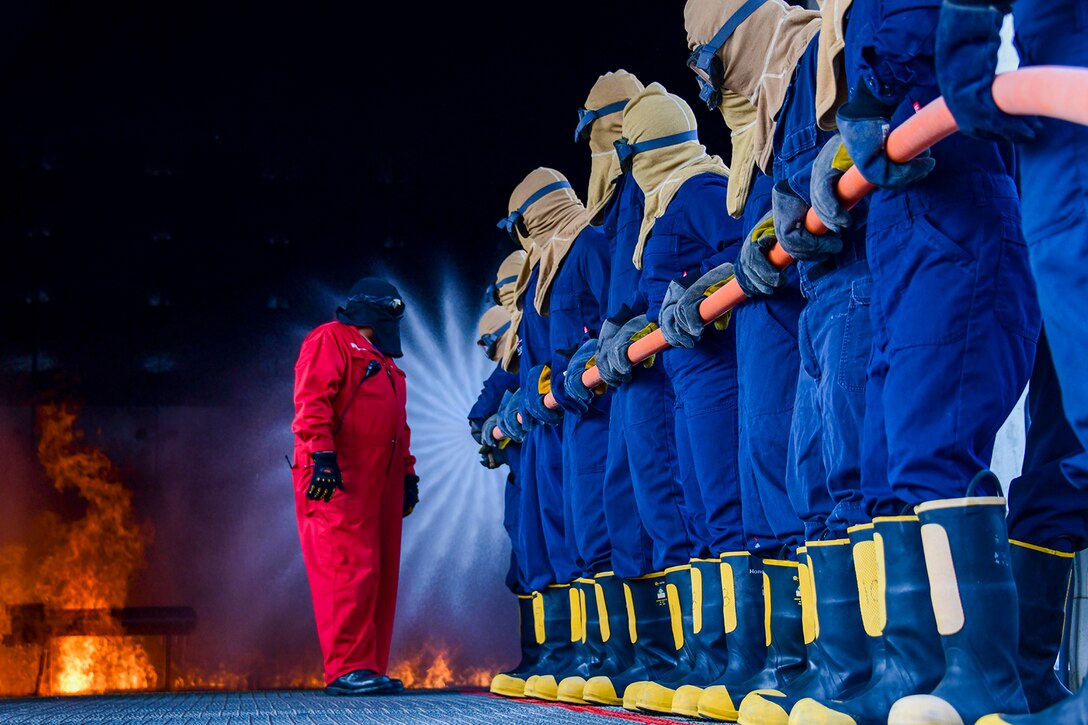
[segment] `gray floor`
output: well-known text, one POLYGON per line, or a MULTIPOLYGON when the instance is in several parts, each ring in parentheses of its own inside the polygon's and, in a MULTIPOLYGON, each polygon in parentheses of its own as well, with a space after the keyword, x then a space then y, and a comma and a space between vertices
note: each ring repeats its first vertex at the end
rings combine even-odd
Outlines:
POLYGON ((444 691, 410 691, 402 695, 358 698, 328 696, 316 691, 269 691, 265 692, 179 693, 67 697, 0 699, 0 723, 7 725, 34 723, 126 723, 178 725, 201 723, 219 723, 237 725, 252 723, 348 723, 383 724, 448 723, 530 723, 541 722, 577 725, 632 722, 676 722, 628 713, 621 709, 569 708, 498 698, 482 693, 463 693, 444 691))

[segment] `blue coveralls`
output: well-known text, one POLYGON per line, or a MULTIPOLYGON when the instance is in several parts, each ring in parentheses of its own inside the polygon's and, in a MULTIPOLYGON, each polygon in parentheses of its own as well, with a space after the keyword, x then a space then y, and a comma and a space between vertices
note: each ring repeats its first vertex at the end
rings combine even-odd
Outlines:
MULTIPOLYGON (((524 557, 519 555, 520 539, 518 531, 518 525, 520 514, 520 482, 519 478, 520 444, 510 441, 504 449, 509 470, 504 491, 504 507, 503 526, 511 541, 511 561, 505 581, 508 588, 515 594, 528 594, 532 590, 526 589, 526 576, 522 561, 524 557)), ((485 381, 483 388, 467 417, 469 421, 480 425, 498 410, 504 393, 508 391, 516 391, 519 386, 518 376, 505 370, 499 365, 485 381)), ((490 435, 490 431, 484 431, 484 435, 490 435)))
MULTIPOLYGON (((865 392, 871 341, 869 306, 871 282, 865 252, 864 210, 854 209, 855 227, 844 233, 842 250, 824 260, 797 263, 800 287, 806 301, 798 323, 800 365, 787 468, 787 489, 795 510, 804 523, 806 540, 816 540, 829 531, 835 538, 845 537, 847 527, 867 521, 861 494, 861 432, 865 409, 865 392)), ((832 134, 818 129, 815 116, 815 85, 818 37, 814 37, 799 61, 778 118, 774 138, 774 182, 788 180, 793 191, 809 201, 812 162, 832 134)))
MULTIPOLYGON (((753 555, 775 558, 790 557, 803 540, 804 526, 791 505, 786 488, 787 461, 800 362, 797 333, 799 318, 805 304, 799 288, 796 265, 786 269, 787 284, 771 297, 755 297, 739 305, 733 313, 733 323, 736 327, 739 415, 739 456, 742 511, 746 549, 753 555)), ((760 173, 752 186, 741 221, 746 240, 750 232, 770 209, 771 178, 760 173)))
MULTIPOLYGON (((628 383, 615 390, 612 398, 605 481, 606 519, 612 547, 612 563, 616 576, 631 578, 687 563, 690 555, 691 541, 687 531, 682 490, 678 481, 676 444, 673 429, 674 401, 671 388, 659 365, 647 369, 638 368, 628 383)), ((618 178, 613 195, 605 209, 602 227, 610 243, 611 257, 608 314, 614 317, 629 300, 637 296, 639 273, 632 260, 643 216, 643 194, 629 173, 618 178)))
MULTIPOLYGON (((596 396, 587 413, 581 416, 566 412, 563 421, 564 496, 567 543, 577 552, 583 575, 589 576, 611 570, 611 548, 605 515, 606 503, 604 485, 609 424, 609 409, 612 396, 610 391, 602 396, 596 396)), ((571 358, 586 340, 597 337, 606 311, 609 280, 609 246, 607 237, 598 227, 586 227, 576 238, 552 284, 549 297, 552 383, 552 395, 562 404, 566 399, 564 376, 571 358)))
MULTIPOLYGON (((974 474, 990 465, 996 433, 1016 403, 1031 372, 1040 322, 1021 226, 1012 147, 1006 143, 977 140, 958 133, 934 146, 935 170, 923 180, 901 191, 877 190, 870 200, 867 243, 872 279, 873 351, 867 407, 863 484, 867 508, 872 515, 891 515, 928 500, 963 497, 974 474)), ((847 35, 847 72, 851 89, 864 82, 883 101, 899 104, 892 121, 896 126, 938 96, 934 59, 940 4, 929 0, 857 0, 852 6, 847 35)), ((974 495, 997 495, 997 491, 975 490, 974 495)))
MULTIPOLYGON (((531 591, 538 591, 550 584, 569 583, 580 575, 575 553, 566 540, 564 519, 562 438, 563 424, 552 426, 537 423, 531 426, 522 444, 521 461, 522 477, 520 531, 527 575, 527 583, 531 591)), ((539 273, 538 265, 533 271, 522 300, 523 314, 519 329, 521 344, 519 383, 524 394, 537 392, 538 381, 529 379, 528 372, 538 365, 551 363, 549 318, 539 314, 534 305, 539 273)), ((523 421, 533 420, 523 408, 521 415, 523 421)))
MULTIPOLYGON (((1028 245, 1031 269, 1038 287, 1038 297, 1062 394, 1065 413, 1083 448, 1088 448, 1088 378, 1084 371, 1088 341, 1088 303, 1088 126, 1042 118, 1042 127, 1031 142, 1020 145, 1023 228, 1028 245)), ((1023 66, 1054 64, 1088 68, 1088 3, 1083 0, 1019 0, 1014 4, 1015 40, 1023 66)), ((1062 468, 1066 475, 1078 487, 1088 487, 1088 453, 1067 459, 1062 468)))
POLYGON ((1029 384, 1026 415, 1027 421, 1026 447, 1022 475, 1010 482, 1007 521, 1010 539, 1070 553, 1088 548, 1088 488, 1075 487, 1063 474, 1061 468, 1063 462, 1073 456, 1082 455, 1084 450, 1064 415, 1060 388, 1051 357, 1045 331, 1040 336, 1035 364, 1029 384))
MULTIPOLYGON (((698 344, 690 349, 670 348, 659 356, 677 400, 677 440, 687 443, 680 448, 681 461, 687 461, 696 486, 685 490, 685 501, 689 510, 701 504, 707 536, 692 556, 716 556, 745 549, 742 520, 738 447, 736 334, 732 324, 723 331, 708 326, 698 344)), ((662 215, 655 222, 645 244, 639 288, 647 303, 647 319, 656 323, 669 282, 693 275, 695 279, 709 270, 712 257, 716 265, 736 259, 744 231, 741 222, 724 213, 728 180, 716 174, 699 174, 684 182, 662 215)))

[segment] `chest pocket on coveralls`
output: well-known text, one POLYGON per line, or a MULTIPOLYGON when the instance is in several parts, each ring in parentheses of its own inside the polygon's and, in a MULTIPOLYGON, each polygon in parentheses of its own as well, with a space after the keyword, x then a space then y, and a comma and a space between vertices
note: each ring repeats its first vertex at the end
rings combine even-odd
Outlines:
POLYGON ((818 132, 815 123, 804 127, 784 138, 779 153, 774 157, 773 168, 775 180, 784 179, 789 179, 793 187, 795 178, 801 170, 806 182, 803 189, 793 189, 807 199, 809 195, 807 180, 810 176, 811 152, 815 150, 818 142, 818 132))
POLYGON ((384 364, 377 373, 363 380, 367 367, 376 357, 368 351, 352 349, 350 363, 352 370, 350 381, 344 391, 344 405, 351 404, 343 413, 336 439, 337 450, 344 450, 388 446, 393 438, 395 412, 394 399, 394 390, 388 369, 384 364), (353 401, 350 396, 357 387, 353 401))

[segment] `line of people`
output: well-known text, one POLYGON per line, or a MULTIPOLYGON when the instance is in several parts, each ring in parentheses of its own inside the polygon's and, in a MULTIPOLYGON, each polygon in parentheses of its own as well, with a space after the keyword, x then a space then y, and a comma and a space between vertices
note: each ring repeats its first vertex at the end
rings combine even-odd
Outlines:
POLYGON ((578 113, 575 140, 589 142, 590 180, 584 204, 561 172, 537 167, 515 187, 501 225, 520 248, 501 263, 493 290, 495 304, 480 321, 480 344, 497 366, 468 417, 486 467, 509 466, 505 524, 514 550, 507 582, 520 605, 522 661, 492 680, 493 693, 764 725, 818 723, 1088 723, 1088 695, 1072 696, 1055 675, 1074 553, 1088 546, 1088 389, 1076 369, 1088 345, 1086 309, 1088 233, 1088 129, 1063 122, 1006 116, 990 96, 1003 16, 1013 10, 1022 63, 1088 66, 1088 2, 895 0, 828 1, 816 12, 775 0, 686 0, 684 20, 700 102, 720 112, 732 135, 729 166, 700 144, 695 116, 685 99, 622 70, 599 76, 578 113), (906 164, 891 161, 884 150, 889 130, 943 93, 962 130, 906 164), (997 432, 1029 380, 1027 452, 1007 501, 989 465, 997 432), (734 278, 749 299, 705 327, 699 303, 734 278), (835 193, 835 182, 853 165, 878 190, 849 210, 835 193), (629 346, 659 328, 671 347, 641 364, 631 364, 629 346), (776 243, 797 262, 781 269, 766 256, 776 243), (815 236, 803 224, 810 206, 829 231, 815 236), (587 390, 581 375, 594 366, 604 384, 587 390))

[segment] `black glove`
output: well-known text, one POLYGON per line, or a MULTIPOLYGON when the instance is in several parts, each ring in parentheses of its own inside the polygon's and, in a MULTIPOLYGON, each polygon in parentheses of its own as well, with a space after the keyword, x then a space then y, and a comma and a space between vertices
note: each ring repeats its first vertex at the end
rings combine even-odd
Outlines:
POLYGON ((405 474, 404 479, 404 505, 402 517, 406 517, 410 515, 419 501, 418 485, 419 477, 414 474, 405 474))
POLYGON ((333 495, 336 489, 344 490, 342 476, 335 451, 324 451, 312 453, 313 467, 312 481, 306 493, 307 499, 328 502, 333 495))

